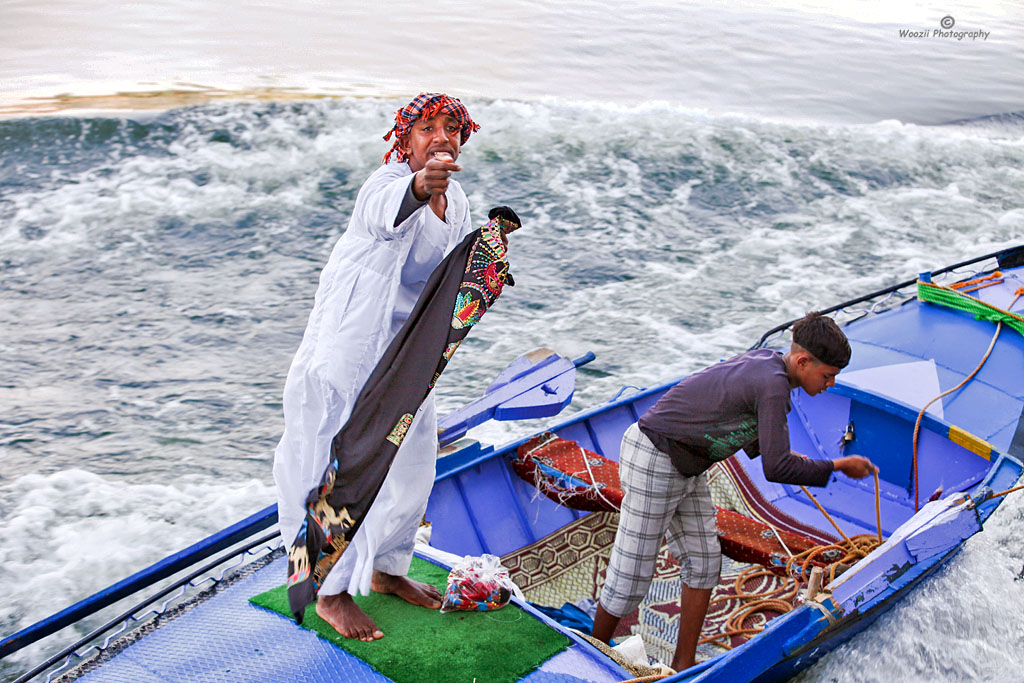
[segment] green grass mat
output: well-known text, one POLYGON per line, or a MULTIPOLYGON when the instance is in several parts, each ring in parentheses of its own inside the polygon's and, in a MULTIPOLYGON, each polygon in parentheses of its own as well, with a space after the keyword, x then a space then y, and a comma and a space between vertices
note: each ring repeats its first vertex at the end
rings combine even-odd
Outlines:
MULTIPOLYGON (((494 612, 455 612, 445 613, 414 606, 395 596, 374 593, 369 596, 359 596, 355 600, 385 634, 383 638, 370 643, 344 638, 316 614, 314 605, 308 606, 302 626, 359 658, 396 683, 414 683, 450 681, 500 683, 517 681, 555 654, 567 648, 571 641, 563 635, 549 628, 512 603, 494 612)), ((415 556, 409 574, 410 578, 435 585, 444 592, 448 571, 415 556)), ((279 613, 291 620, 285 585, 250 598, 252 603, 279 613)))

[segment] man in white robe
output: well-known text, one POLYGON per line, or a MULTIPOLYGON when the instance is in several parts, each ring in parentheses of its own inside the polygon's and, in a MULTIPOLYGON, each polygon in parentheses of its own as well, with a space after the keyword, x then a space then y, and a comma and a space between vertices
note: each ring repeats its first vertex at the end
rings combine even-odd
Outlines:
MULTIPOLYGON (((322 274, 304 336, 289 371, 284 390, 285 430, 275 453, 274 474, 278 490, 279 524, 285 542, 295 540, 304 519, 307 494, 319 485, 331 456, 331 441, 345 424, 360 391, 374 367, 411 312, 430 274, 473 228, 466 194, 451 175, 462 168, 455 163, 468 136, 478 128, 459 101, 441 94, 423 93, 396 114, 393 148, 359 191, 348 228, 336 244, 322 274)), ((316 612, 344 636, 369 641, 385 635, 351 598, 374 591, 397 594, 411 603, 439 609, 442 596, 436 587, 407 579, 415 536, 434 480, 437 448, 437 421, 432 391, 419 409, 378 494, 347 549, 320 586, 316 612)))

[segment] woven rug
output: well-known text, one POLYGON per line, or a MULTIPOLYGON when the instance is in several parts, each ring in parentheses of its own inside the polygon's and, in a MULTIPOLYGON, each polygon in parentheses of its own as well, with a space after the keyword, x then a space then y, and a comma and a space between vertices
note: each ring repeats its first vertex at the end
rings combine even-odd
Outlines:
MULTIPOLYGON (((737 561, 779 566, 787 559, 786 549, 795 555, 815 545, 833 543, 835 537, 789 516, 765 498, 747 474, 737 456, 711 467, 707 476, 712 499, 718 508, 717 521, 723 552, 737 561)), ((615 511, 620 507, 623 496, 617 463, 551 432, 545 432, 519 446, 510 464, 519 477, 535 486, 538 492, 561 505, 577 510, 594 511, 615 511)))
MULTIPOLYGON (((501 561, 529 601, 553 607, 586 599, 598 599, 605 577, 618 519, 617 512, 593 512, 526 547, 503 556, 501 561)), ((721 580, 712 595, 712 602, 702 632, 702 638, 722 634, 733 611, 744 604, 739 598, 721 599, 736 595, 736 579, 744 571, 766 561, 780 573, 787 558, 774 533, 751 518, 756 516, 773 522, 790 551, 797 553, 813 545, 813 541, 791 530, 805 526, 789 518, 761 498, 756 491, 744 491, 734 483, 734 474, 717 467, 708 473, 713 499, 719 509, 717 517, 724 553, 721 580), (742 546, 729 539, 747 537, 742 546)), ((663 663, 672 663, 679 626, 679 598, 682 588, 678 563, 664 544, 660 551, 652 584, 637 612, 622 619, 614 636, 619 638, 638 633, 642 636, 649 656, 663 663)), ((761 576, 744 586, 745 592, 770 592, 782 586, 782 578, 761 576)), ((748 627, 761 627, 778 612, 756 614, 744 624, 748 627)), ((712 644, 701 645, 699 652, 704 659, 721 653, 724 649, 712 644)), ((733 637, 727 640, 732 648, 741 643, 743 637, 733 637)))
POLYGON ((579 519, 530 545, 501 557, 502 565, 508 568, 510 576, 523 591, 529 601, 548 606, 559 607, 566 602, 573 603, 584 598, 596 598, 603 581, 617 526, 618 512, 595 512, 579 519))
MULTIPOLYGON (((607 564, 614 538, 618 515, 610 512, 596 512, 582 518, 524 548, 501 557, 502 562, 529 601, 558 608, 566 602, 575 603, 585 598, 597 599, 606 576, 607 564)), ((637 611, 621 620, 615 634, 616 639, 637 633, 642 636, 649 656, 665 664, 671 664, 679 629, 679 599, 682 589, 678 563, 663 544, 656 566, 655 575, 647 595, 637 611)), ((742 604, 739 599, 713 604, 705 620, 703 638, 722 633, 733 610, 742 604)), ((735 595, 735 582, 740 573, 754 565, 723 558, 722 580, 713 592, 712 599, 735 595)), ((783 583, 776 577, 766 577, 746 585, 747 591, 776 589, 783 583)), ((713 656, 723 650, 706 644, 700 649, 704 657, 713 656)), ((748 624, 762 625, 767 619, 762 615, 752 619, 748 624)), ((732 646, 738 645, 741 639, 733 639, 732 646)))
POLYGON ((804 523, 788 515, 766 499, 747 474, 743 466, 737 459, 744 456, 737 455, 715 464, 707 473, 709 487, 714 502, 717 506, 731 510, 750 518, 772 525, 778 530, 782 530, 808 538, 820 544, 830 544, 837 541, 838 537, 821 529, 804 523))
MULTIPOLYGON (((620 631, 624 625, 630 633, 638 633, 642 636, 648 655, 665 664, 670 664, 673 658, 679 631, 680 598, 682 586, 678 564, 664 545, 658 560, 658 569, 647 595, 635 614, 621 620, 620 631)), ((743 607, 744 601, 736 597, 736 580, 742 572, 758 565, 741 563, 724 556, 721 580, 712 592, 711 603, 702 628, 701 638, 709 638, 727 633, 727 625, 735 610, 743 607)), ((735 648, 746 639, 742 636, 723 637, 719 640, 701 645, 698 649, 698 660, 714 657, 726 650, 718 644, 725 643, 735 648)), ((750 593, 770 592, 783 586, 783 579, 774 575, 764 575, 746 583, 744 591, 750 593)), ((761 612, 744 621, 744 627, 760 628, 780 612, 761 612)))

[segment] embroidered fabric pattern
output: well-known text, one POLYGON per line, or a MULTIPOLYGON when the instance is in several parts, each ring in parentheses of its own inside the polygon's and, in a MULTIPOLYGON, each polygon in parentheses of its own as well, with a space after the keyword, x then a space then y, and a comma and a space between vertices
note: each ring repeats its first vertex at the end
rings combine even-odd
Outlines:
POLYGON ((513 285, 514 281, 511 276, 506 258, 507 250, 501 238, 502 231, 508 222, 501 218, 493 218, 484 226, 467 263, 466 274, 457 297, 452 319, 452 328, 459 330, 473 325, 478 322, 484 311, 496 300, 505 284, 513 285))
POLYGON ((405 413, 400 419, 386 439, 397 446, 400 446, 413 421, 413 415, 410 413, 405 413))

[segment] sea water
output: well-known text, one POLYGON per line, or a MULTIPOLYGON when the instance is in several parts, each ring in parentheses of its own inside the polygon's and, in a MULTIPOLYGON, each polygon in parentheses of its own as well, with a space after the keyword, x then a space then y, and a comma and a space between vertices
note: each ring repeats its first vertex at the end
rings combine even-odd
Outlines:
MULTIPOLYGON (((459 175, 478 223, 495 204, 512 205, 525 223, 510 239, 515 282, 457 353, 436 390, 441 415, 482 394, 496 374, 520 353, 547 346, 570 358, 592 350, 598 358, 580 370, 570 413, 607 400, 624 386, 651 387, 743 350, 774 325, 932 269, 1019 243, 1024 239, 1024 13, 1013 3, 975 3, 947 13, 919 3, 833 7, 824 4, 568 2, 556 8, 523 0, 498 7, 441 3, 434 11, 403 1, 391 10, 271 2, 206 10, 178 1, 102 6, 59 0, 52 8, 14 2, 0 8, 0 82, 6 118, 0 122, 0 634, 6 636, 274 502, 271 462, 282 429, 280 391, 310 309, 320 268, 346 225, 358 187, 380 162, 394 111, 423 87, 461 96, 481 128, 464 147, 459 175), (900 37, 900 30, 934 30, 953 13, 956 31, 988 31, 988 37, 900 37)), ((1024 497, 1015 493, 953 562, 867 631, 801 676, 806 681, 1016 680, 1023 637, 1024 582, 1014 580, 1023 566, 1024 497)), ((0 663, 1 680, 10 680, 73 639, 67 631, 0 663)), ((503 443, 540 425, 488 422, 470 436, 503 443)))

